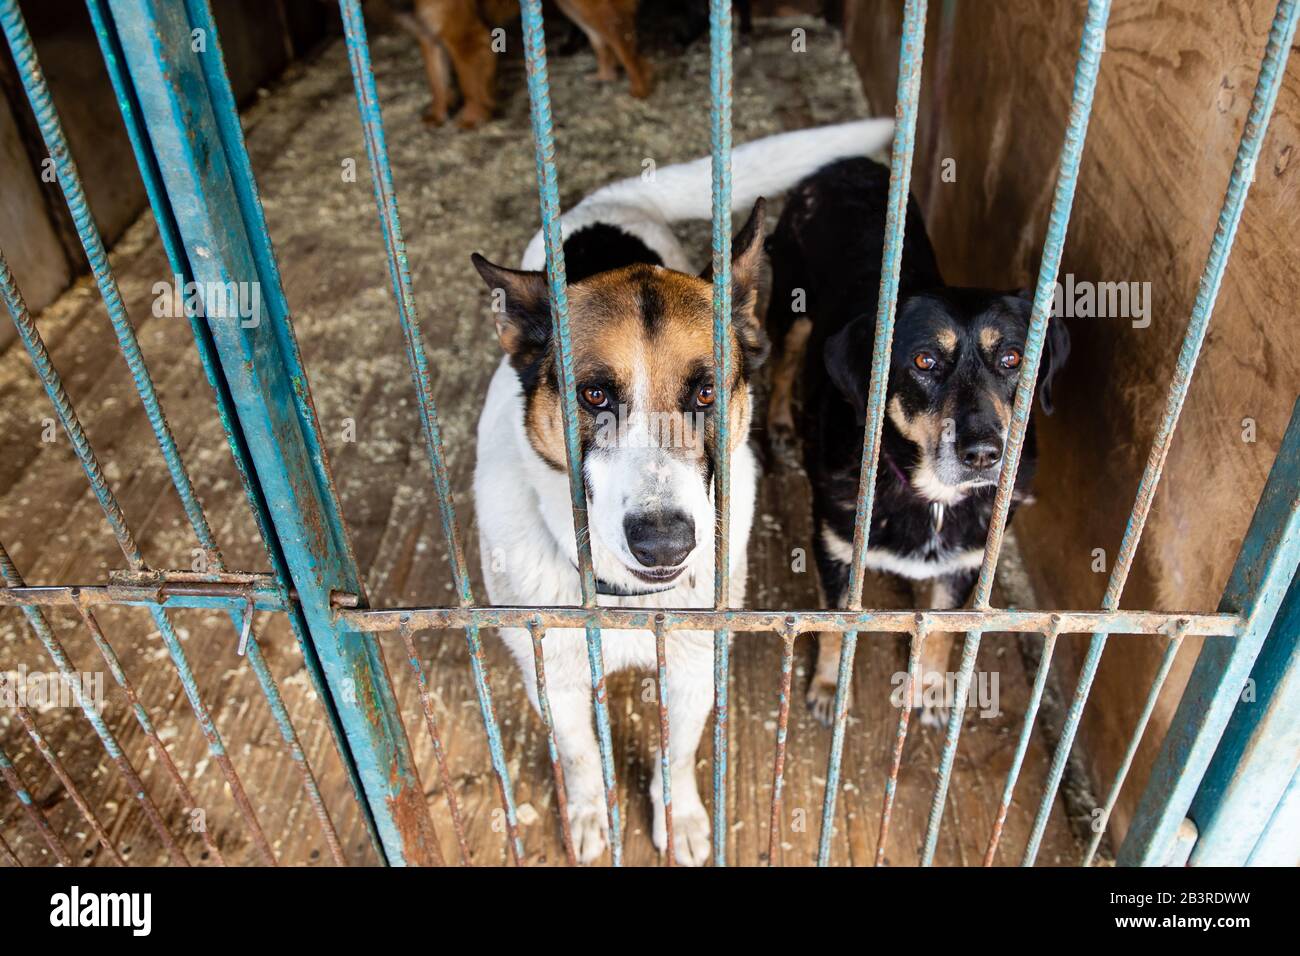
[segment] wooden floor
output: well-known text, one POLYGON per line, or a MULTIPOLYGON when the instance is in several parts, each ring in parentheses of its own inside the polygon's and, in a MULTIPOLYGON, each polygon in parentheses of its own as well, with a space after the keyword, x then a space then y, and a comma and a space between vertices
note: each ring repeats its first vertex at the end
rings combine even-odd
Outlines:
MULTIPOLYGON (((337 43, 258 103, 245 118, 249 143, 350 533, 373 606, 446 603, 451 586, 376 218, 344 49, 337 43)), ((502 70, 502 118, 473 134, 426 129, 418 121, 427 99, 416 52, 401 37, 380 37, 375 59, 415 282, 471 565, 478 566, 469 486, 478 403, 498 356, 485 299, 467 257, 475 250, 501 262, 517 257, 537 223, 535 180, 521 62, 511 57, 502 70)), ((20 347, 0 356, 0 528, 15 561, 31 583, 98 583, 124 565, 64 437, 42 441, 50 410, 20 347)), ((683 51, 651 37, 660 86, 646 103, 593 81, 594 60, 586 50, 550 64, 562 198, 566 206, 606 180, 702 154, 707 148, 707 43, 683 51)), ((148 559, 156 567, 189 567, 194 546, 92 284, 84 281, 40 317, 40 328, 148 559)), ((153 285, 169 273, 148 216, 114 249, 113 264, 171 423, 231 568, 266 567, 183 320, 152 317, 153 285)), ((201 807, 183 808, 107 675, 105 716, 193 862, 206 859, 194 821, 204 821, 230 863, 256 863, 256 854, 146 611, 105 610, 102 621, 201 807)), ((173 616, 207 702, 281 864, 328 864, 327 844, 225 616, 182 610, 173 616)), ((736 54, 735 140, 866 114, 858 82, 835 34, 812 23, 764 22, 736 54), (790 53, 792 26, 807 28, 807 53, 790 53)), ((1020 727, 1029 686, 1016 639, 989 634, 977 667, 999 678, 1000 711, 989 718, 967 713, 937 856, 940 864, 979 863, 1020 727)), ((834 864, 872 863, 896 711, 887 703, 891 677, 906 665, 898 638, 862 635, 837 809, 834 864)), ((730 769, 730 863, 765 861, 780 655, 776 637, 740 634, 734 645, 730 769)), ((505 837, 462 634, 418 634, 475 863, 505 863, 505 837)), ((489 639, 489 664, 529 863, 563 863, 544 735, 505 653, 489 639)), ((296 723, 350 863, 377 863, 291 635, 281 620, 262 614, 257 633, 296 723)), ((807 485, 800 473, 775 468, 763 480, 749 566, 755 607, 812 607, 817 601, 814 573, 792 571, 793 549, 808 548, 807 485)), ((81 714, 49 706, 35 715, 129 863, 165 863, 162 846, 81 714)), ((658 863, 649 839, 650 749, 658 730, 647 675, 622 674, 612 680, 611 705, 629 864, 658 863)), ((814 861, 830 737, 797 702, 791 714, 781 863, 814 861)), ((0 741, 75 857, 96 865, 110 862, 11 712, 0 710, 0 741)), ((887 859, 894 866, 918 862, 942 736, 914 725, 907 743, 887 859)), ((389 637, 384 647, 446 857, 456 860, 455 844, 411 674, 389 637)), ((1050 748, 1036 732, 1009 817, 999 863, 1018 862, 1042 787, 1050 748)), ((14 678, 49 666, 17 611, 0 612, 0 665, 14 678)), ((51 859, 7 787, 0 791, 0 836, 27 865, 51 859)), ((1080 851, 1059 799, 1047 830, 1040 863, 1074 863, 1080 851)), ((72 614, 54 613, 53 624, 81 670, 105 671, 72 614)), ((881 580, 870 585, 871 603, 905 607, 908 599, 881 580)), ((810 664, 811 644, 800 641, 795 676, 798 703, 810 664)), ((703 262, 708 225, 695 223, 684 231, 703 262)), ((710 780, 709 730, 698 767, 702 783, 710 780)))

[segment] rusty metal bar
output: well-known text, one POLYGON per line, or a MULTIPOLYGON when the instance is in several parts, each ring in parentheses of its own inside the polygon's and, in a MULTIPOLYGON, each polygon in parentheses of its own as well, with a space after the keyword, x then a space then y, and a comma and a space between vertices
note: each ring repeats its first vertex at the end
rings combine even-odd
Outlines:
POLYGON ((787 620, 782 645, 781 675, 779 689, 779 703, 773 775, 773 786, 770 811, 767 866, 775 865, 777 853, 781 846, 782 824, 781 816, 786 749, 793 668, 794 645, 797 634, 791 620, 787 620))
POLYGON ((1092 860, 1100 844, 1114 807, 1130 769, 1161 692, 1186 635, 1184 627, 1180 623, 1167 645, 1160 665, 1152 681, 1142 710, 1130 738, 1129 743, 1106 800, 1100 817, 1092 822, 1093 835, 1081 862, 1082 867, 1091 866, 1092 860))
MULTIPOLYGON (((102 847, 117 865, 125 867, 126 863, 113 843, 98 817, 50 744, 36 725, 29 709, 19 704, 14 709, 19 719, 38 751, 48 764, 67 792, 102 847)), ((0 671, 0 692, 11 684, 4 673, 0 671)))
MULTIPOLYGON (((184 778, 180 773, 154 726, 147 710, 138 696, 115 651, 106 638, 91 608, 79 605, 77 609, 111 673, 114 679, 126 696, 136 720, 149 742, 155 757, 173 783, 182 801, 183 808, 196 808, 198 803, 184 778)), ((206 849, 218 865, 225 865, 224 858, 206 825, 200 832, 206 849)))
MULTIPOLYGON (((326 716, 334 748, 347 773, 374 847, 382 854, 382 847, 374 820, 367 807, 356 765, 345 743, 343 730, 300 607, 291 600, 291 582, 282 551, 272 529, 268 503, 253 472, 249 449, 235 410, 234 400, 222 374, 206 319, 187 303, 184 311, 194 336, 198 357, 212 391, 217 411, 240 480, 274 574, 269 576, 303 656, 305 667, 326 716)), ((166 255, 178 285, 192 277, 175 214, 171 208, 116 28, 106 0, 87 0, 88 11, 136 160, 166 255)), ((204 62, 213 81, 213 93, 235 117, 235 104, 226 78, 222 48, 206 0, 191 4, 191 12, 209 47, 204 62)), ((222 558, 200 509, 190 525, 220 572, 222 558)), ((333 829, 307 767, 303 782, 328 840, 333 829)), ((285 739, 292 752, 296 744, 287 713, 276 712, 277 690, 267 697, 282 731, 291 729, 285 739)), ((189 480, 176 456, 172 480, 184 500, 189 480)), ((165 457, 167 445, 160 441, 165 457)))
MULTIPOLYGON (((731 184, 732 120, 732 16, 730 0, 709 0, 710 45, 710 103, 712 274, 714 420, 717 435, 714 468, 715 545, 714 606, 720 610, 729 605, 731 480, 730 463, 730 381, 732 369, 731 184)), ((715 866, 727 866, 727 783, 729 748, 729 718, 730 634, 725 628, 714 631, 714 663, 713 854, 715 866)))
POLYGON ((918 612, 928 632, 969 630, 976 627, 1009 632, 1043 632, 1051 626, 1053 617, 1060 618, 1060 633, 1089 633, 1102 626, 1128 636, 1167 634, 1179 620, 1187 619, 1191 635, 1234 637, 1243 620, 1237 614, 1211 614, 1117 610, 1112 612, 1015 609, 926 611, 881 609, 849 610, 714 610, 705 608, 664 610, 620 607, 585 608, 498 605, 469 607, 422 607, 379 609, 336 607, 335 615, 350 627, 370 633, 399 630, 404 620, 417 629, 446 629, 460 627, 472 619, 481 626, 526 628, 534 619, 546 628, 582 628, 595 618, 603 628, 653 631, 655 614, 663 613, 665 630, 682 629, 783 632, 792 617, 796 634, 820 631, 866 631, 910 634, 917 625, 918 612))
MULTIPOLYGON (((12 0, 0 5, 0 20, 19 69, 24 87, 58 175, 58 179, 105 304, 115 334, 167 468, 197 540, 217 572, 223 569, 222 557, 171 430, 164 415, 132 325, 127 314, 101 236, 90 212, 75 161, 71 154, 23 18, 12 0)), ((296 763, 301 767, 305 762, 293 725, 267 668, 256 653, 251 660, 269 706, 296 763)), ((338 850, 337 839, 309 768, 305 769, 304 782, 332 849, 338 850)))
MULTIPOLYGON (((1110 0, 1089 0, 1081 34, 1068 122, 1058 163, 1054 192, 1033 301, 1031 316, 983 557, 971 603, 977 611, 989 611, 992 588, 1033 403, 1039 366, 1052 309, 1053 294, 1067 233, 1105 41, 1105 33, 1110 12, 1110 0)), ((990 626, 976 626, 966 634, 934 797, 932 801, 921 865, 928 865, 933 861, 972 676, 983 632, 995 629, 990 626)))
MULTIPOLYGON (((4 258, 0 252, 0 291, 28 354, 124 555, 133 570, 144 571, 147 566, 97 458, 4 258)), ((191 706, 209 744, 209 751, 226 778, 241 814, 264 860, 273 865, 274 856, 240 780, 227 755, 219 733, 198 691, 198 685, 173 626, 164 609, 153 605, 150 611, 161 636, 168 649, 191 706)), ((23 583, 6 554, 4 581, 8 587, 21 587, 23 583)), ((46 626, 42 632, 43 617, 33 608, 27 617, 42 638, 54 636, 46 626)), ((118 749, 101 734, 111 755, 118 749)), ((132 788, 139 796, 144 788, 132 788)))
POLYGON ((0 606, 29 607, 125 606, 195 608, 225 610, 246 608, 251 600, 257 610, 276 611, 284 610, 283 602, 276 589, 259 586, 231 585, 213 582, 167 583, 156 586, 138 585, 26 585, 0 588, 0 606))
POLYGON ((0 859, 7 867, 21 867, 22 864, 13 852, 2 833, 0 833, 0 859))
POLYGON ((10 787, 24 812, 29 818, 61 865, 70 867, 74 865, 74 861, 59 837, 52 828, 42 809, 37 806, 16 768, 10 760, 2 747, 0 747, 0 774, 10 787))
POLYGON ((883 866, 885 862, 885 852, 896 794, 897 786, 912 707, 912 693, 919 675, 921 650, 927 634, 925 617, 918 613, 915 617, 915 628, 909 640, 908 668, 898 705, 900 711, 892 754, 890 768, 885 785, 875 859, 875 866, 883 866))
MULTIPOLYGON (((1196 298, 1171 379, 1166 402, 1103 598, 1103 610, 1118 608, 1158 487, 1202 346, 1206 336, 1270 120, 1281 86, 1300 15, 1300 7, 1292 0, 1281 0, 1277 7, 1217 223, 1197 289, 1196 298)), ((1050 770, 1024 862, 1032 863, 1096 674, 1111 628, 1099 628, 1092 636, 1050 770)))
MULTIPOLYGON (((456 515, 428 362, 424 347, 384 131, 382 112, 371 62, 363 14, 359 0, 339 0, 353 80, 388 263, 406 349, 407 359, 415 387, 421 427, 439 506, 439 514, 447 545, 449 565, 460 604, 473 605, 472 589, 456 515)), ((488 672, 477 625, 468 625, 465 630, 470 653, 472 675, 505 814, 509 850, 516 865, 521 864, 524 854, 511 782, 494 708, 488 672)), ((462 856, 468 862, 468 854, 462 844, 462 856)))
POLYGON ((656 646, 658 713, 660 752, 660 770, 665 828, 665 853, 664 866, 675 866, 675 845, 671 788, 671 765, 670 722, 668 698, 669 691, 668 682, 666 645, 667 634, 664 614, 655 614, 655 640, 656 646))
MULTIPOLYGON (((109 756, 125 779, 128 791, 139 804, 174 864, 188 867, 188 861, 171 833, 133 765, 122 749, 117 739, 92 702, 85 700, 77 670, 40 609, 33 607, 23 607, 22 611, 32 629, 72 692, 76 703, 92 726, 109 756)), ((4 546, 0 541, 0 582, 7 587, 19 587, 23 585, 23 579, 4 546)), ((0 268, 4 259, 0 256, 0 268)))
POLYGON ((193 28, 211 28, 209 12, 203 0, 108 0, 166 197, 195 280, 203 290, 240 283, 250 291, 258 318, 208 315, 205 324, 224 389, 229 395, 261 496, 275 503, 269 517, 330 693, 325 697, 334 704, 388 863, 431 862, 433 836, 421 783, 377 647, 342 630, 328 615, 328 594, 333 590, 361 591, 360 576, 342 517, 310 392, 225 71, 217 55, 198 55, 189 41, 193 28))
POLYGON ((437 723, 436 717, 423 666, 414 644, 411 627, 407 626, 399 629, 406 655, 407 662, 415 677, 427 731, 429 735, 435 759, 451 816, 462 864, 466 866, 471 865, 471 856, 466 840, 464 826, 437 723))
POLYGON ((1061 624, 1060 615, 1053 615, 1049 626, 1044 635, 1044 641, 1030 698, 1027 704, 1022 727, 1012 764, 1009 769, 983 862, 983 866, 992 866, 993 862, 1013 796, 1016 783, 1026 757, 1036 717, 1041 704, 1061 624))
POLYGON ((545 675, 544 650, 543 644, 544 630, 540 622, 530 621, 528 626, 533 646, 538 706, 546 731, 548 749, 556 790, 557 810, 560 821, 562 837, 567 861, 572 866, 578 865, 568 813, 567 790, 565 784, 562 764, 556 740, 545 675))
MULTIPOLYGON (((872 361, 855 516, 849 588, 846 600, 848 609, 861 609, 874 500, 899 285, 923 63, 927 0, 905 0, 896 95, 896 122, 891 153, 891 164, 872 361)), ((858 631, 850 630, 844 633, 838 669, 831 748, 828 763, 817 864, 829 866, 834 815, 858 631)))
MULTIPOLYGON (((554 128, 551 109, 541 0, 520 0, 531 121, 534 137, 539 199, 546 260, 549 298, 555 342, 569 485, 583 607, 594 610, 597 602, 585 489, 582 474, 582 458, 572 343, 571 339, 557 175, 554 160, 554 128)), ((591 678, 593 705, 607 807, 611 861, 616 867, 622 864, 621 814, 618 799, 606 689, 601 632, 597 617, 584 620, 591 678)))

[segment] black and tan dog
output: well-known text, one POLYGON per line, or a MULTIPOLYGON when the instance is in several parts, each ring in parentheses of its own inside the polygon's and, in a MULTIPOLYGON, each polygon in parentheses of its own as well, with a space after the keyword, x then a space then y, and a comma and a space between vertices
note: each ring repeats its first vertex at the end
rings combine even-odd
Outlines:
MULTIPOLYGON (((1032 303, 1020 293, 945 286, 916 201, 909 200, 881 450, 866 566, 930 586, 929 596, 917 596, 932 608, 953 608, 967 602, 980 566, 1028 330, 1032 303)), ((767 321, 775 361, 769 423, 775 440, 796 430, 791 400, 803 352, 801 434, 805 467, 813 489, 814 550, 825 599, 832 606, 842 606, 848 587, 888 194, 889 170, 865 158, 830 163, 795 187, 768 246, 774 279, 767 321)), ((945 677, 953 636, 931 634, 924 643, 921 676, 911 700, 929 724, 942 718, 934 688, 945 677)), ((808 692, 808 704, 823 723, 831 720, 841 636, 821 633, 817 664, 808 692)), ((1061 320, 1050 322, 1037 392, 1044 411, 1051 412, 1051 381, 1069 353, 1068 334, 1061 320)), ((1026 499, 1036 464, 1035 434, 1031 419, 1011 507, 1026 499)))

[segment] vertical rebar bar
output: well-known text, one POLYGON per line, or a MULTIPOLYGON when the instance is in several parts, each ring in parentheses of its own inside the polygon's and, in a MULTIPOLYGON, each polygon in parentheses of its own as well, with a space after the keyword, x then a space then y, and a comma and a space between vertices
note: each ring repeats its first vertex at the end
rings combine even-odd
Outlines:
MULTIPOLYGON (((1081 35, 1068 121, 1057 169, 1057 176, 1035 291, 1030 321, 983 558, 971 604, 978 611, 988 610, 996 568, 1011 507, 1013 490, 1033 405, 1039 367, 1053 306, 1053 297, 1072 208, 1100 66, 1111 0, 1089 0, 1081 35)), ((926 833, 922 864, 930 865, 935 852, 972 675, 983 631, 973 629, 966 636, 940 764, 940 769, 926 833)))
POLYGON ((562 763, 556 739, 545 674, 544 645, 545 628, 535 619, 528 624, 533 648, 538 706, 546 731, 548 751, 556 790, 556 801, 566 859, 571 866, 578 865, 568 813, 568 803, 562 763))
MULTIPOLYGON (((551 109, 541 0, 520 0, 531 121, 535 143, 538 186, 561 405, 569 483, 583 607, 594 610, 597 604, 585 489, 582 473, 582 458, 566 280, 557 176, 554 161, 554 130, 551 109)), ((585 627, 594 711, 610 832, 611 861, 616 866, 622 866, 622 835, 612 745, 600 627, 594 615, 585 627)))
MULTIPOLYGON (((891 164, 872 361, 854 526, 853 555, 846 607, 860 611, 873 509, 900 274, 922 74, 927 0, 906 0, 899 54, 895 131, 891 154, 891 164)), ((837 678, 831 747, 824 796, 817 865, 829 866, 835 807, 848 711, 849 692, 858 633, 850 630, 843 635, 837 678)))

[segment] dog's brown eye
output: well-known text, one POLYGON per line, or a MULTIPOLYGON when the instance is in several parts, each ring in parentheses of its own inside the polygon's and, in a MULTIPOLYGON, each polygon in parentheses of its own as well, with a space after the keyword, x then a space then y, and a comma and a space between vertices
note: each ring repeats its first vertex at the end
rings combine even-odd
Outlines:
POLYGON ((714 387, 711 385, 704 385, 697 390, 696 399, 696 403, 701 407, 709 407, 714 404, 715 396, 714 387))
POLYGON ((913 360, 914 366, 923 371, 928 371, 933 369, 937 363, 933 355, 927 352, 923 352, 916 355, 913 360))
POLYGON ((1005 369, 1011 370, 1019 367, 1022 360, 1022 353, 1016 349, 1009 349, 1000 357, 1000 365, 1005 369))
POLYGON ((581 393, 584 401, 593 407, 600 408, 607 404, 608 398, 606 391, 599 387, 587 387, 582 389, 581 393))

